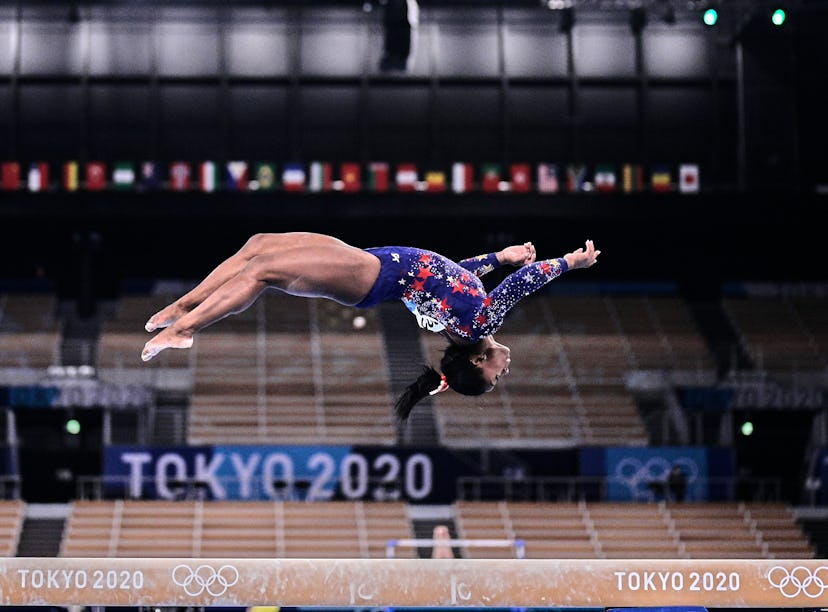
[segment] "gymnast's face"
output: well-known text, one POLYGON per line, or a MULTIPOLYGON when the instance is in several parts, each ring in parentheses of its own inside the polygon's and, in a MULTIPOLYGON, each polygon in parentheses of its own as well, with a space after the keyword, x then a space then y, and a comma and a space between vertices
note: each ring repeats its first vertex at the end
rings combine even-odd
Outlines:
POLYGON ((488 384, 487 392, 492 391, 501 377, 509 373, 509 368, 511 360, 509 347, 497 342, 491 337, 488 337, 482 353, 474 356, 473 361, 481 370, 484 378, 488 384))

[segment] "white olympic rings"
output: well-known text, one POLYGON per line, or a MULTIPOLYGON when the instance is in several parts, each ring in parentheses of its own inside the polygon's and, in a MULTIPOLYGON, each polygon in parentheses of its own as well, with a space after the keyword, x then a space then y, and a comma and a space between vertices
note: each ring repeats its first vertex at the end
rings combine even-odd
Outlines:
POLYGON ((176 585, 181 586, 188 595, 194 597, 199 595, 206 591, 212 596, 217 597, 222 595, 239 581, 239 571, 233 565, 222 565, 218 570, 208 565, 200 565, 194 569, 188 565, 180 564, 173 569, 172 576, 173 581, 176 585))
POLYGON ((768 572, 767 578, 772 587, 779 589, 782 595, 787 598, 793 598, 801 594, 813 599, 821 596, 828 587, 828 567, 820 566, 812 570, 804 566, 797 566, 790 570, 782 566, 774 566, 768 572))
POLYGON ((681 465, 687 479, 688 484, 696 482, 701 471, 696 461, 690 457, 682 456, 671 460, 663 456, 653 456, 644 459, 632 456, 627 456, 620 459, 614 468, 613 479, 618 486, 628 489, 632 499, 647 499, 650 495, 648 487, 652 482, 665 482, 673 464, 681 465))

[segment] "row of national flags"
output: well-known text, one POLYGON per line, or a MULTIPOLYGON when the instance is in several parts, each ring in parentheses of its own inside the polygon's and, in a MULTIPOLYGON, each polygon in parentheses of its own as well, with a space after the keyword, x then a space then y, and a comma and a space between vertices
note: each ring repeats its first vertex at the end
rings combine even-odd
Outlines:
POLYGON ((456 162, 446 169, 426 168, 414 163, 393 163, 379 161, 366 163, 314 161, 277 163, 268 161, 252 162, 236 160, 223 162, 212 161, 190 162, 87 162, 65 161, 56 167, 47 162, 33 162, 26 166, 16 161, 0 161, 0 191, 52 191, 155 190, 214 192, 218 191, 353 192, 443 192, 578 193, 583 192, 614 193, 666 192, 698 193, 700 189, 699 165, 694 163, 641 165, 632 163, 616 164, 597 164, 513 163, 509 164, 456 162))

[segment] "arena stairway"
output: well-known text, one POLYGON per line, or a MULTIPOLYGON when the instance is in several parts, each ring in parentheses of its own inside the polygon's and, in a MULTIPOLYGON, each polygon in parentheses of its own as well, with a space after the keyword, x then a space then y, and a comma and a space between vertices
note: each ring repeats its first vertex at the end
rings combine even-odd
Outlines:
POLYGON ((27 504, 17 545, 17 557, 55 557, 59 554, 68 507, 60 504, 27 504))
POLYGON ((821 513, 814 515, 806 515, 798 517, 797 522, 807 536, 809 541, 816 551, 817 558, 828 558, 828 517, 821 513))
MULTIPOLYGON (((403 391, 405 387, 418 377, 427 361, 423 353, 420 336, 422 332, 414 322, 414 318, 400 312, 400 303, 382 303, 378 307, 384 338, 391 390, 395 398, 403 391)), ((407 425, 398 432, 398 442, 413 445, 433 445, 439 443, 436 422, 431 399, 427 398, 416 406, 410 417, 407 425)))
POLYGON ((739 340, 738 336, 731 323, 718 302, 711 300, 690 300, 688 305, 695 320, 717 362, 718 372, 720 378, 735 370, 749 370, 755 367, 752 361, 739 340))
POLYGON ((56 557, 59 550, 64 521, 60 519, 37 519, 27 518, 24 522, 17 553, 17 557, 56 557))
POLYGON ((62 302, 59 307, 62 314, 63 323, 61 348, 61 364, 67 366, 94 365, 97 361, 97 342, 101 327, 100 318, 96 316, 81 317, 78 312, 78 308, 74 302, 62 302))
POLYGON ((650 444, 654 446, 681 446, 683 442, 673 426, 669 422, 666 415, 668 408, 663 398, 663 393, 656 395, 636 396, 636 406, 649 436, 650 444))

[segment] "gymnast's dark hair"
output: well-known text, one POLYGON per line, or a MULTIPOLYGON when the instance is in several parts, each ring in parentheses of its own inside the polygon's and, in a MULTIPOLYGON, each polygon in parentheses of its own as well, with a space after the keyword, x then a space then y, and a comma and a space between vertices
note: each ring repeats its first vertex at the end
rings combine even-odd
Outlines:
MULTIPOLYGON (((472 363, 471 357, 480 352, 480 344, 462 345, 452 343, 447 346, 440 363, 440 368, 450 388, 455 391, 464 395, 474 396, 483 394, 487 391, 489 386, 483 375, 482 371, 472 363)), ((395 413, 399 422, 405 422, 416 404, 428 396, 433 391, 438 388, 441 382, 441 373, 431 366, 424 366, 421 375, 404 390, 395 403, 395 413)))

